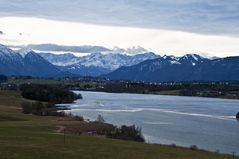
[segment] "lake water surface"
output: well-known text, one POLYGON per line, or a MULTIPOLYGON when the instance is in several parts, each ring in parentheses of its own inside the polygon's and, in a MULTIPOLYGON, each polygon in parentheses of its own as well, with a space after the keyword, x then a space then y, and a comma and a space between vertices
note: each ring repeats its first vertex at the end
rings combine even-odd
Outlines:
POLYGON ((143 133, 147 142, 153 143, 170 144, 174 144, 188 147, 192 145, 196 145, 200 148, 212 151, 219 151, 225 153, 235 152, 239 155, 239 122, 235 119, 235 115, 239 110, 239 100, 233 100, 209 98, 172 96, 136 94, 114 93, 91 92, 77 91, 77 93, 81 93, 84 99, 80 100, 76 100, 74 104, 70 104, 71 112, 76 115, 80 115, 91 120, 95 120, 100 113, 107 122, 117 125, 121 125, 125 124, 130 125, 134 124, 142 128, 143 133))

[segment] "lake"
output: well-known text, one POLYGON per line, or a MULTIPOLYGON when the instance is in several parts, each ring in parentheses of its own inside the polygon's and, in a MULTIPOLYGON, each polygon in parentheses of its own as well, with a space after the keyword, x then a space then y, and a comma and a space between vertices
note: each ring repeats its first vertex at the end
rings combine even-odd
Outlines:
POLYGON ((147 142, 151 143, 170 144, 174 144, 188 147, 192 145, 196 145, 200 148, 212 151, 219 151, 223 153, 228 153, 235 152, 239 155, 239 123, 235 118, 236 113, 239 112, 239 100, 219 99, 211 98, 191 97, 156 95, 116 93, 90 92, 82 91, 76 91, 76 93, 81 93, 84 99, 75 101, 75 103, 69 105, 71 108, 70 112, 76 115, 80 115, 87 119, 95 120, 99 114, 102 115, 107 122, 117 125, 135 125, 141 127, 145 138, 147 142))

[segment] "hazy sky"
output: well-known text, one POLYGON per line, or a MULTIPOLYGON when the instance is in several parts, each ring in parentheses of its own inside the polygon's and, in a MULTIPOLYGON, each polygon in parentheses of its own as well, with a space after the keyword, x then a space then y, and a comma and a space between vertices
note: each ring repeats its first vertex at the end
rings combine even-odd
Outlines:
POLYGON ((188 53, 193 53, 206 54, 212 56, 222 56, 239 55, 239 0, 139 0, 57 0, 0 0, 0 31, 4 32, 0 36, 0 43, 7 44, 28 44, 53 43, 65 45, 100 45, 111 48, 115 46, 125 48, 133 46, 141 46, 161 54, 169 54, 180 55, 188 53))

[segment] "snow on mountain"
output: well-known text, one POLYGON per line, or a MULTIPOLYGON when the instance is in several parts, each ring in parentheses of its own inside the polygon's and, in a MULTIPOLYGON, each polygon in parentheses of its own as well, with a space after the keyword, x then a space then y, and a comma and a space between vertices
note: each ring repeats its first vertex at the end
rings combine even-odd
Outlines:
POLYGON ((136 65, 127 67, 122 67, 104 76, 104 77, 108 78, 112 80, 123 80, 144 81, 152 82, 179 81, 205 80, 219 81, 222 80, 239 80, 239 57, 231 57, 215 59, 214 60, 202 57, 198 55, 194 54, 187 54, 181 57, 167 56, 166 55, 160 58, 144 61, 136 65))
POLYGON ((0 45, 0 59, 2 63, 21 63, 22 58, 20 54, 17 53, 5 46, 1 44, 0 45))
POLYGON ((14 51, 5 46, 0 44, 0 74, 7 75, 17 75, 30 76, 51 77, 61 76, 62 72, 57 68, 46 60, 36 53, 35 52, 26 50, 14 51))
POLYGON ((187 54, 181 57, 178 57, 171 55, 170 56, 166 55, 163 56, 163 59, 168 61, 172 64, 176 64, 178 65, 187 63, 188 64, 193 66, 198 65, 196 64, 206 61, 204 60, 208 58, 205 58, 199 55, 195 54, 187 54))
POLYGON ((16 52, 18 52, 23 58, 30 52, 34 50, 27 48, 22 48, 24 49, 16 50, 16 52))
POLYGON ((185 55, 179 59, 179 62, 184 62, 185 64, 185 62, 193 66, 195 66, 200 63, 204 62, 206 59, 206 58, 199 56, 201 55, 193 54, 187 54, 185 55))
MULTIPOLYGON (((76 74, 81 74, 82 69, 85 75, 91 75, 95 76, 95 72, 97 75, 110 72, 119 68, 123 66, 131 66, 139 63, 146 60, 158 58, 159 56, 149 52, 145 49, 139 46, 129 48, 125 49, 118 48, 110 49, 104 47, 98 46, 61 46, 53 44, 43 44, 39 45, 16 46, 22 48, 22 49, 18 51, 20 55, 24 58, 29 51, 33 50, 36 52, 46 60, 60 69, 64 71, 69 71, 76 74), (81 54, 83 56, 77 56, 81 54), (86 73, 89 72, 89 74, 86 73)), ((10 47, 16 47, 15 45, 10 47)))
POLYGON ((1 54, 4 55, 2 54, 9 55, 16 53, 15 52, 4 45, 0 44, 0 54, 1 54))
POLYGON ((133 55, 128 55, 122 52, 94 53, 82 57, 78 57, 72 54, 68 53, 58 55, 49 53, 37 53, 28 49, 26 49, 15 51, 5 46, 0 44, 0 74, 9 75, 17 75, 47 77, 56 77, 76 75, 95 76, 106 74, 104 77, 111 79, 121 80, 123 79, 127 80, 148 81, 179 81, 202 80, 239 80, 239 57, 232 57, 211 59, 202 57, 195 54, 187 54, 181 57, 163 55, 162 57, 151 52, 144 53, 133 55))
POLYGON ((94 53, 88 56, 83 57, 79 63, 77 64, 82 66, 91 67, 89 66, 99 67, 107 69, 112 70, 119 68, 121 65, 125 65, 127 60, 127 56, 126 55, 110 53, 106 54, 98 53, 94 53))
POLYGON ((72 54, 62 54, 58 55, 47 53, 48 54, 41 53, 40 55, 51 63, 55 65, 59 68, 64 71, 68 71, 75 74, 79 74, 82 75, 82 71, 84 75, 89 75, 94 76, 99 75, 104 73, 108 73, 114 70, 123 66, 131 66, 139 63, 146 60, 158 58, 159 56, 152 53, 136 54, 138 55, 130 56, 125 54, 119 53, 93 53, 89 55, 81 57, 77 57, 72 54))
POLYGON ((61 54, 45 53, 39 53, 40 57, 41 56, 48 61, 54 65, 59 66, 67 66, 71 65, 76 64, 79 62, 80 62, 81 58, 78 57, 70 53, 61 54))

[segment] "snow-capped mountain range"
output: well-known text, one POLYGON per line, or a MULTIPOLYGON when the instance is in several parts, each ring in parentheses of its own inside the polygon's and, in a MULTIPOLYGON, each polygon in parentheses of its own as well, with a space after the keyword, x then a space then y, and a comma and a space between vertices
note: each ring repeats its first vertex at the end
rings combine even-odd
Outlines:
POLYGON ((39 45, 15 46, 10 46, 13 48, 18 48, 17 52, 18 52, 24 57, 27 53, 33 49, 36 52, 46 60, 55 66, 62 71, 67 72, 77 75, 90 76, 97 76, 109 73, 123 66, 131 66, 139 63, 146 60, 158 58, 159 56, 151 52, 149 52, 145 49, 139 46, 126 49, 122 49, 117 47, 110 49, 99 46, 61 46, 53 44, 43 44, 39 45))
POLYGON ((175 81, 182 81, 205 80, 210 81, 233 80, 239 80, 239 57, 231 57, 212 59, 205 58, 195 54, 187 54, 181 57, 169 56, 165 56, 155 59, 151 60, 147 60, 136 65, 126 67, 122 67, 104 76, 104 77, 108 78, 112 80, 123 80, 142 81, 153 82, 158 81, 156 82, 175 81))
POLYGON ((138 54, 130 55, 125 54, 125 51, 116 53, 117 52, 99 52, 80 57, 70 53, 59 54, 47 53, 37 53, 28 48, 14 51, 3 45, 0 45, 0 74, 9 75, 17 75, 47 77, 76 76, 100 76, 115 80, 123 80, 146 81, 151 82, 160 81, 180 81, 203 80, 239 80, 239 57, 235 57, 217 58, 213 59, 205 58, 196 54, 187 54, 181 57, 169 56, 166 55, 162 56, 157 55, 151 52, 147 52, 138 54))
MULTIPOLYGON (((41 60, 35 60, 39 65, 39 61, 46 64, 46 62, 55 68, 55 72, 59 72, 69 73, 73 75, 90 76, 97 76, 109 73, 123 66, 131 66, 139 63, 146 60, 158 58, 159 56, 153 53, 149 52, 140 54, 130 55, 125 54, 125 50, 122 52, 117 53, 114 51, 110 51, 104 48, 104 52, 92 53, 88 55, 80 57, 75 55, 71 53, 58 54, 37 52, 34 51, 28 47, 23 48, 19 50, 14 50, 14 51, 3 45, 1 45, 0 51, 5 56, 1 56, 2 60, 0 61, 0 65, 2 61, 4 70, 0 72, 0 74, 15 75, 36 75, 28 68, 26 68, 27 64, 23 63, 25 59, 29 58, 29 53, 33 54, 37 57, 32 57, 30 60, 34 61, 35 58, 41 58, 41 60), (16 69, 16 71, 10 71, 13 69, 9 69, 10 66, 13 66, 15 68, 19 68, 25 69, 27 71, 19 71, 19 69, 16 69), (11 60, 8 62, 9 66, 4 66, 4 64, 7 60, 11 60), (18 63, 19 62, 23 65, 21 66, 19 65, 16 67, 14 63, 18 63), (16 59, 14 62, 9 62, 13 61, 13 58, 16 59), (107 50, 107 54, 105 51, 107 50), (6 58, 5 60, 2 58, 6 58)), ((98 48, 102 49, 103 47, 98 47, 90 46, 92 47, 87 46, 87 48, 98 48)), ((82 47, 76 47, 78 50, 79 48, 83 49, 82 47)), ((37 66, 32 66, 30 67, 34 68, 37 66)), ((43 74, 39 73, 39 77, 43 74)), ((41 68, 39 71, 40 72, 41 68)), ((49 71, 44 71, 47 72, 49 71)))
POLYGON ((159 56, 154 54, 154 53, 149 52, 149 53, 138 54, 133 56, 125 55, 127 54, 117 53, 93 53, 89 55, 81 57, 74 56, 73 54, 63 54, 57 55, 49 53, 40 53, 40 55, 51 63, 58 67, 60 70, 65 71, 72 72, 70 73, 88 76, 96 76, 108 73, 113 71, 123 66, 131 66, 139 63, 146 60, 158 58, 159 56))

